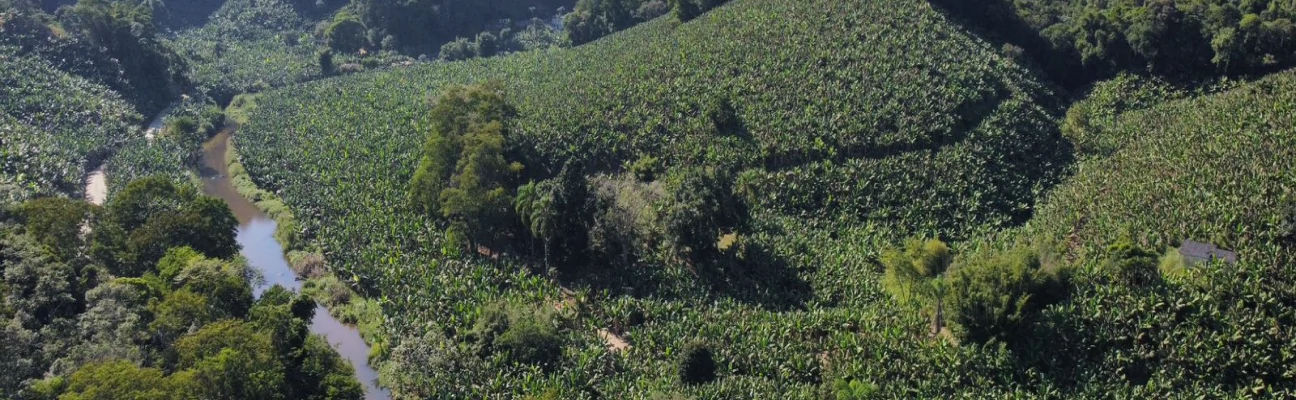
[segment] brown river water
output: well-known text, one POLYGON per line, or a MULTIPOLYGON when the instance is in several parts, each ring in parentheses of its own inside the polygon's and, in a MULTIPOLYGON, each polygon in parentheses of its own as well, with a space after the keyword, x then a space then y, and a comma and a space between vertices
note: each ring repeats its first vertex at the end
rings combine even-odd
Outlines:
MULTIPOLYGON (((287 262, 283 247, 274 237, 277 224, 249 201, 240 196, 229 179, 224 155, 236 127, 230 126, 203 145, 203 167, 200 171, 204 194, 225 200, 240 223, 236 238, 241 247, 241 253, 252 267, 260 271, 265 279, 253 289, 257 297, 275 284, 298 293, 302 286, 287 262)), ((319 306, 310 325, 310 331, 323 336, 355 368, 356 376, 363 386, 366 400, 385 400, 391 398, 390 392, 376 385, 377 373, 368 363, 367 357, 371 349, 363 340, 355 327, 344 324, 330 315, 325 307, 319 306)))

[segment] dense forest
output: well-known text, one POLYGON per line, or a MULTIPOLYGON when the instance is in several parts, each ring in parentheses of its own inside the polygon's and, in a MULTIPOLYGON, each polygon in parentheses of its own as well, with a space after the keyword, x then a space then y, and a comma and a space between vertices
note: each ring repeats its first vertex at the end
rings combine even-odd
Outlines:
POLYGON ((1296 265, 1296 4, 1279 0, 803 0, 0 0, 0 369, 0 397, 21 399, 210 398, 717 399, 1026 398, 1281 398, 1296 394, 1296 265), (321 317, 362 340, 359 351, 327 335, 321 317), (266 219, 274 235, 253 239, 266 219))

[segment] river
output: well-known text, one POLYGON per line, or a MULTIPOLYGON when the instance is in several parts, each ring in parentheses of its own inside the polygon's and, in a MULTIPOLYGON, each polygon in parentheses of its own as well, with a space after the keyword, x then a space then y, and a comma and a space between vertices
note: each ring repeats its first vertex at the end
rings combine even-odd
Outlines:
MULTIPOLYGON (((200 169, 205 194, 222 199, 228 204, 240 224, 236 238, 241 248, 241 253, 252 267, 260 271, 266 279, 254 288, 254 294, 259 297, 262 292, 276 284, 298 293, 302 286, 287 262, 283 248, 274 237, 277 224, 248 200, 239 195, 228 176, 228 168, 225 162, 225 154, 235 129, 232 124, 202 146, 204 167, 200 169)), ((390 400, 390 392, 376 385, 377 373, 368 363, 369 346, 365 343, 355 327, 344 324, 329 314, 328 310, 321 306, 317 308, 309 331, 323 336, 355 368, 356 376, 363 386, 366 400, 390 400)))

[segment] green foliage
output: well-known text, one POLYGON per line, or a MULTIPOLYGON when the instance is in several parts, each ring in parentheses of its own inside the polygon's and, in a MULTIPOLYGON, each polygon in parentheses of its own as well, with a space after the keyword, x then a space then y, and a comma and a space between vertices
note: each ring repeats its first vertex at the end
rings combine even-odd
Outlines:
POLYGON ((656 180, 664 172, 664 168, 661 164, 661 160, 652 156, 644 156, 635 161, 629 168, 634 177, 641 182, 651 182, 656 180))
POLYGON ((950 0, 936 2, 1004 41, 1020 43, 1060 81, 1079 85, 1093 78, 1103 78, 1122 71, 1149 72, 1182 78, 1191 78, 1224 74, 1265 72, 1292 65, 1293 36, 1296 32, 1292 22, 1296 17, 1296 7, 1287 2, 1266 0, 1240 2, 1212 0, 1197 0, 1130 2, 1103 2, 1099 1, 1067 2, 1051 0, 994 1, 986 5, 950 0))
POLYGON ((70 318, 80 312, 82 306, 79 295, 81 287, 76 266, 70 262, 75 260, 61 261, 49 251, 47 247, 26 235, 5 236, 0 244, 0 268, 4 274, 4 301, 6 314, 16 317, 12 321, 28 329, 33 329, 70 318))
POLYGON ((635 13, 645 1, 637 0, 580 0, 576 4, 572 13, 565 16, 563 24, 572 45, 581 45, 628 28, 643 21, 635 17, 635 13))
POLYGON ((196 251, 189 247, 177 247, 169 249, 163 257, 158 263, 157 269, 159 277, 166 281, 170 281, 177 277, 182 270, 189 267, 193 261, 200 259, 203 256, 196 251))
POLYGON ((146 113, 162 109, 164 104, 175 98, 188 83, 184 74, 186 67, 183 59, 157 40, 153 19, 152 9, 140 3, 129 1, 81 0, 66 13, 70 17, 69 26, 78 31, 91 44, 104 48, 109 56, 120 61, 124 76, 132 87, 117 89, 135 98, 137 106, 146 113))
POLYGON ((199 383, 199 396, 211 398, 250 398, 263 399, 280 398, 280 393, 284 393, 284 368, 276 357, 276 352, 268 335, 254 331, 249 324, 233 320, 226 320, 210 324, 176 342, 177 368, 193 368, 195 381, 199 383))
POLYGON ((1109 249, 1111 255, 1105 266, 1108 271, 1119 278, 1125 283, 1135 286, 1146 286, 1155 284, 1160 282, 1161 277, 1158 270, 1158 258, 1156 253, 1144 250, 1127 241, 1123 241, 1112 245, 1109 249))
POLYGON ((1105 131, 1115 123, 1119 115, 1128 112, 1148 108, 1165 101, 1184 97, 1187 94, 1161 79, 1143 77, 1127 74, 1122 74, 1112 79, 1096 83, 1083 99, 1071 105, 1061 125, 1062 134, 1072 142, 1079 154, 1105 156, 1120 148, 1122 142, 1133 138, 1110 134, 1105 131))
POLYGON ((43 198, 26 202, 17 207, 17 212, 27 231, 34 239, 46 246, 51 253, 59 255, 62 260, 71 260, 83 246, 80 227, 88 222, 97 208, 85 202, 60 198, 43 198))
POLYGON ((962 339, 980 343, 996 340, 1011 342, 1020 340, 1022 331, 1027 327, 1044 307, 1061 299, 1065 294, 1066 276, 1057 266, 1042 264, 1039 256, 1034 249, 1020 248, 1002 253, 977 257, 957 266, 950 271, 944 303, 948 319, 956 325, 954 330, 962 339))
POLYGON ((1194 274, 1185 263, 1182 255, 1178 249, 1174 248, 1170 248, 1161 257, 1157 265, 1157 269, 1161 277, 1169 281, 1179 283, 1193 283, 1194 274))
POLYGON ((459 38, 453 41, 448 42, 441 47, 438 54, 440 59, 446 61, 457 61, 477 57, 475 53, 474 44, 466 38, 459 38))
POLYGON ((321 39, 320 44, 313 41, 307 23, 287 0, 229 0, 221 2, 220 8, 212 14, 206 24, 198 28, 179 31, 167 44, 188 59, 191 67, 189 74, 195 86, 204 91, 220 104, 224 104, 237 94, 261 91, 318 78, 326 75, 320 68, 318 53, 327 48, 321 39))
POLYGON ((126 189, 116 195, 105 207, 105 218, 93 235, 92 253, 114 273, 121 276, 139 276, 155 267, 156 263, 163 258, 168 250, 174 247, 188 246, 207 256, 218 258, 228 258, 236 254, 238 248, 234 236, 238 224, 227 205, 219 199, 197 195, 191 187, 176 184, 163 177, 151 177, 130 183, 126 189))
POLYGON ((926 303, 940 300, 941 283, 933 281, 942 277, 953 261, 953 254, 945 243, 937 239, 922 240, 915 238, 906 241, 904 247, 890 249, 883 253, 881 261, 885 269, 885 274, 882 282, 885 289, 902 304, 926 303))
POLYGON ((1293 124, 1291 111, 1296 104, 1290 89, 1296 86, 1296 74, 1286 72, 1215 94, 1200 95, 1125 114, 1104 130, 1104 135, 1119 140, 1120 146, 1109 156, 1086 162, 1068 182, 1052 191, 1049 201, 1038 208, 1027 234, 1060 242, 1075 241, 1067 250, 1067 257, 1086 263, 1100 263, 1108 257, 1108 247, 1125 237, 1143 249, 1161 249, 1175 246, 1184 239, 1208 241, 1222 247, 1236 249, 1259 248, 1282 237, 1281 222, 1285 216, 1284 198, 1296 181, 1283 171, 1293 169, 1290 134, 1293 124))
POLYGON ((207 298, 186 289, 182 289, 168 293, 162 301, 150 305, 150 311, 154 316, 154 320, 150 323, 150 327, 157 335, 160 341, 165 344, 170 344, 193 328, 213 322, 220 318, 220 312, 209 305, 207 298))
POLYGON ((157 368, 144 368, 125 361, 108 361, 104 362, 89 364, 81 368, 68 379, 65 391, 57 398, 65 400, 86 400, 111 398, 149 400, 177 399, 185 398, 186 394, 157 368))
POLYGON ((690 385, 694 385, 712 382, 716 379, 716 364, 711 349, 704 343, 694 341, 688 344, 683 350, 678 361, 678 375, 681 382, 690 385))
POLYGON ((252 291, 249 283, 251 274, 250 268, 240 262, 229 262, 217 260, 201 259, 195 259, 174 278, 173 282, 176 286, 181 286, 205 297, 209 304, 230 317, 239 318, 245 317, 252 304, 252 291))
POLYGON ((839 379, 833 382, 833 398, 836 400, 862 400, 874 398, 877 392, 876 387, 868 382, 854 379, 847 380, 845 379, 839 379))
POLYGON ((346 13, 339 13, 327 27, 324 32, 324 38, 327 42, 330 48, 341 53, 353 53, 367 46, 368 44, 365 34, 366 28, 359 18, 353 15, 346 13))
POLYGON ((335 67, 333 59, 333 55, 331 50, 320 51, 318 55, 318 63, 321 75, 330 75, 334 73, 335 67))
MULTIPOLYGON (((5 58, 4 68, 0 69, 0 197, 17 201, 40 196, 78 197, 83 191, 83 174, 105 158, 108 153, 140 132, 135 126, 141 119, 131 106, 109 88, 73 74, 62 71, 55 65, 37 56, 23 55, 20 48, 0 45, 0 58, 5 58), (14 194, 5 195, 6 190, 14 194)), ((0 37, 5 37, 11 33, 5 32, 0 37)))
POLYGON ((198 130, 198 122, 191 118, 187 117, 171 118, 166 124, 164 130, 164 134, 178 136, 192 136, 196 134, 198 130))
POLYGON ((41 10, 19 6, 17 11, 6 7, 5 21, 0 24, 0 46, 14 46, 17 55, 47 62, 64 74, 81 78, 107 87, 118 93, 141 111, 150 114, 157 112, 178 95, 180 90, 189 83, 184 75, 187 67, 184 60, 160 42, 154 28, 153 8, 146 2, 134 1, 115 2, 89 0, 82 2, 69 1, 68 7, 56 13, 54 9, 41 10))
POLYGON ((711 169, 688 168, 667 179, 667 190, 671 196, 664 201, 662 217, 667 238, 681 254, 697 259, 704 259, 717 253, 716 243, 721 235, 738 231, 747 224, 748 212, 747 205, 733 192, 731 175, 711 169))
POLYGON ((514 205, 515 211, 532 237, 543 242, 546 265, 554 258, 563 265, 575 266, 581 261, 590 245, 589 241, 592 212, 592 201, 588 186, 578 167, 566 165, 555 178, 539 182, 532 182, 519 188, 514 205))
POLYGON ((364 0, 355 2, 351 5, 366 26, 374 31, 372 42, 377 42, 390 35, 397 44, 397 50, 417 52, 440 48, 444 44, 457 38, 472 37, 500 21, 525 21, 532 18, 548 18, 557 7, 571 7, 572 0, 496 0, 456 3, 452 5, 430 0, 395 1, 389 0, 364 0))
POLYGON ((514 112, 505 100, 499 86, 488 84, 479 86, 451 88, 445 91, 433 105, 433 130, 424 146, 422 160, 410 184, 409 195, 414 207, 428 213, 436 212, 454 223, 463 225, 474 238, 482 238, 488 227, 507 218, 512 198, 508 185, 512 180, 510 174, 511 167, 505 159, 505 124, 514 112))
POLYGON ((307 328, 316 306, 312 299, 273 289, 253 308, 251 284, 254 274, 241 259, 226 260, 207 258, 206 254, 223 252, 226 259, 237 249, 232 237, 235 223, 222 201, 196 195, 190 187, 178 185, 158 177, 129 184, 102 212, 85 203, 55 198, 35 200, 19 206, 0 204, 0 296, 0 351, 0 365, 8 371, 0 382, 0 394, 25 398, 137 398, 160 399, 201 398, 264 398, 359 399, 363 393, 351 367, 320 338, 308 339, 307 328), (154 262, 139 262, 141 250, 161 247, 154 262), (83 227, 92 230, 93 254, 84 253, 83 227), (222 232, 230 237, 227 245, 221 237, 193 233, 197 231, 222 232), (115 277, 113 272, 128 271, 140 277, 115 277), (183 247, 170 247, 167 241, 179 241, 183 247))
POLYGON ((478 345, 482 355, 499 354, 512 363, 531 364, 551 370, 555 367, 563 352, 563 342, 556 325, 558 321, 553 312, 526 306, 514 306, 504 302, 483 307, 469 335, 478 345))
POLYGON ((484 126, 472 126, 462 135, 462 151, 458 158, 459 162, 446 188, 440 192, 441 214, 445 218, 468 227, 469 233, 475 237, 481 237, 490 227, 507 218, 508 205, 512 203, 510 189, 506 186, 509 180, 509 167, 504 157, 504 139, 502 126, 497 120, 484 126))
POLYGON ((326 340, 318 335, 312 335, 307 338, 302 351, 303 355, 296 377, 290 377, 291 381, 301 385, 295 393, 299 398, 336 400, 347 399, 360 399, 364 397, 363 388, 355 377, 355 373, 350 364, 331 348, 326 340))
POLYGON ((537 19, 532 21, 525 29, 515 32, 508 28, 497 33, 488 31, 480 33, 474 38, 461 37, 441 45, 438 57, 444 61, 456 61, 482 57, 489 57, 513 51, 524 51, 560 47, 564 45, 563 39, 558 32, 549 27, 544 21, 537 19))
POLYGON ((682 22, 688 22, 700 15, 702 12, 701 8, 692 0, 672 0, 672 12, 676 19, 682 22))
MULTIPOLYGON (((712 338, 726 384, 696 386, 686 393, 700 397, 819 398, 821 383, 869 368, 869 380, 901 383, 879 389, 885 397, 951 397, 969 377, 1006 375, 1011 357, 991 350, 934 347, 912 337, 927 323, 910 311, 897 309, 879 289, 881 276, 866 261, 893 239, 923 233, 958 240, 1026 221, 1038 195, 1054 183, 1069 160, 1055 125, 1054 96, 1027 73, 920 2, 742 1, 718 8, 686 25, 661 18, 577 48, 355 74, 262 94, 237 139, 244 164, 259 187, 279 194, 300 218, 306 243, 326 250, 329 267, 364 291, 384 295, 392 365, 383 368, 396 393, 413 397, 508 397, 534 393, 536 387, 563 387, 565 393, 581 393, 580 381, 605 394, 677 391, 675 357, 687 336, 712 338), (625 330, 633 359, 610 354, 591 329, 561 331, 567 344, 552 373, 495 359, 482 359, 461 347, 459 338, 473 327, 479 305, 508 300, 520 305, 557 302, 558 284, 526 271, 536 269, 524 232, 515 231, 512 246, 489 248, 499 261, 457 256, 466 248, 433 210, 410 208, 412 178, 421 169, 422 147, 440 119, 427 112, 426 97, 452 86, 520 76, 509 81, 509 101, 519 111, 507 126, 506 158, 527 162, 522 182, 552 180, 565 165, 579 166, 603 221, 630 221, 631 251, 589 250, 589 273, 569 275, 596 292, 594 310, 574 318, 591 327, 610 327, 631 308, 641 308, 654 322, 625 330), (741 193, 752 215, 740 236, 747 255, 697 265, 723 264, 724 273, 700 279, 683 263, 667 262, 661 213, 652 206, 676 195, 664 188, 680 168, 732 170, 728 193, 741 193), (703 109, 714 98, 728 98, 748 135, 718 135, 703 109), (637 183, 614 174, 644 156, 656 157, 664 168, 656 183, 637 183), (816 353, 861 348, 840 372, 824 369, 816 353), (605 375, 608 362, 619 373, 605 375)), ((986 395, 1002 397, 1031 390, 989 385, 986 395)), ((714 249, 722 232, 707 232, 705 246, 714 249)), ((459 160, 442 168, 447 184, 459 160)))

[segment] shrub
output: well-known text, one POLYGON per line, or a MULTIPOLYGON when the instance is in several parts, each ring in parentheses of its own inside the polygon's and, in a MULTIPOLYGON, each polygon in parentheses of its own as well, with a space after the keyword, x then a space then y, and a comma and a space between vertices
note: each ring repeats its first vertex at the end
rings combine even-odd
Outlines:
POLYGON ((642 3, 634 14, 635 18, 641 21, 648 21, 667 14, 671 12, 671 5, 663 0, 650 0, 642 3))
POLYGON ((525 313, 511 319, 508 328, 498 336, 494 344, 496 348, 505 353, 513 362, 539 365, 551 368, 559 359, 562 353, 562 342, 555 329, 547 317, 538 312, 525 313))
POLYGON ((444 61, 455 61, 468 59, 477 57, 477 49, 474 43, 468 39, 462 37, 446 43, 441 46, 439 54, 439 58, 444 61))
POLYGON ((953 261, 953 254, 945 243, 937 239, 924 240, 915 238, 907 241, 902 248, 889 249, 883 253, 881 261, 885 269, 883 287, 902 304, 909 304, 920 301, 925 302, 938 299, 931 280, 943 274, 953 261))
POLYGON ((477 57, 489 57, 497 54, 500 50, 500 38, 489 32, 482 32, 476 37, 475 44, 475 52, 477 57))
POLYGON ((701 342, 694 341, 688 344, 685 348, 678 362, 678 367, 679 377, 682 383, 690 385, 696 385, 710 382, 716 380, 716 364, 712 352, 708 346, 701 342))
POLYGON ((1156 254, 1139 248, 1126 239, 1109 247, 1110 258, 1105 262, 1105 269, 1114 274, 1122 281, 1133 286, 1144 286, 1156 283, 1160 280, 1158 268, 1158 258, 1156 254))
POLYGON ((536 365, 546 368, 555 367, 562 354, 562 340, 557 330, 553 311, 527 306, 513 306, 507 303, 496 303, 483 308, 469 336, 478 344, 480 355, 503 354, 510 362, 536 365))
POLYGON ((324 276, 328 271, 324 257, 318 253, 293 251, 288 254, 289 263, 291 268, 295 273, 308 279, 318 278, 324 276))
POLYGON ((646 155, 639 158, 629 168, 634 177, 639 181, 645 183, 654 181, 664 172, 664 168, 660 159, 656 157, 646 155))
POLYGON ((860 400, 872 398, 876 396, 878 391, 876 386, 868 382, 855 379, 838 379, 833 382, 833 399, 838 400, 860 400))
POLYGON ((1184 283, 1190 276, 1191 271, 1188 268, 1180 252, 1177 248, 1169 248, 1161 258, 1157 266, 1157 269, 1163 278, 1180 283, 1184 283))
POLYGON ((692 167, 684 169, 667 180, 670 198, 666 200, 662 216, 668 239, 679 254, 696 258, 709 256, 717 251, 716 242, 723 233, 735 231, 743 227, 748 217, 747 205, 733 192, 731 174, 707 168, 692 167))
POLYGON ((182 117, 172 118, 167 121, 165 129, 165 133, 170 136, 183 138, 191 136, 198 131, 198 124, 193 118, 186 116, 182 117))
POLYGON ((1042 265, 1037 251, 1029 248, 1020 248, 976 259, 955 267, 950 271, 948 289, 944 302, 948 319, 956 325, 955 330, 961 339, 981 343, 993 340, 1011 341, 1017 339, 1016 334, 1045 306, 1060 299, 1059 293, 1063 292, 1066 279, 1065 271, 1042 265))

